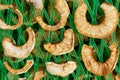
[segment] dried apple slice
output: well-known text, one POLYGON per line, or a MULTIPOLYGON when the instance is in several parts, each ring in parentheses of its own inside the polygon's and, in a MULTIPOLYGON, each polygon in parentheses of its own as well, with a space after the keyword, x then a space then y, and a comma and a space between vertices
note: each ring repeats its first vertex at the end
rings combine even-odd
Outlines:
POLYGON ((46 62, 46 68, 47 70, 50 74, 59 76, 64 77, 74 72, 74 71, 77 67, 77 66, 76 62, 72 61, 68 61, 68 62, 60 64, 57 64, 53 62, 46 62))
POLYGON ((15 7, 12 5, 6 5, 0 4, 0 10, 9 9, 15 7))
POLYGON ((8 38, 4 38, 2 42, 2 45, 4 49, 4 53, 6 57, 7 56, 18 58, 24 58, 28 57, 31 52, 33 49, 35 45, 35 35, 34 31, 30 28, 27 28, 26 31, 28 32, 29 38, 28 36, 28 40, 24 45, 18 46, 17 46, 13 43, 12 39, 8 38))
POLYGON ((87 70, 94 74, 101 76, 104 76, 112 72, 114 69, 118 60, 118 56, 119 58, 118 53, 118 48, 115 43, 113 43, 109 46, 111 53, 111 54, 109 58, 104 62, 100 62, 96 61, 94 57, 93 58, 94 51, 92 47, 87 45, 83 45, 82 52, 82 58, 85 66, 87 70))
POLYGON ((35 75, 34 80, 38 80, 42 79, 45 75, 45 73, 43 71, 39 71, 35 73, 35 75))
POLYGON ((4 62, 4 64, 8 71, 12 73, 17 75, 18 74, 22 74, 27 72, 32 66, 34 62, 33 60, 28 60, 26 63, 26 64, 23 68, 19 69, 14 69, 7 63, 9 62, 4 62))
POLYGON ((41 26, 44 30, 53 31, 57 30, 64 27, 66 24, 68 16, 70 12, 69 8, 65 0, 54 0, 54 4, 56 9, 57 9, 60 14, 61 20, 60 18, 60 22, 53 26, 51 25, 46 24, 43 20, 41 16, 37 16, 36 19, 41 26))
POLYGON ((18 15, 18 20, 17 24, 12 26, 7 24, 1 19, 0 20, 0 28, 6 30, 4 29, 14 30, 20 27, 23 23, 23 18, 22 14, 18 9, 14 9, 15 8, 11 5, 0 5, 1 9, 0 10, 6 9, 13 8, 13 11, 18 15))
POLYGON ((36 9, 42 10, 43 8, 43 0, 26 0, 26 2, 34 3, 33 4, 33 5, 35 8, 36 9))
POLYGON ((93 25, 88 22, 86 18, 86 13, 88 8, 87 8, 86 4, 83 3, 81 6, 79 6, 75 12, 75 14, 74 18, 76 27, 79 33, 80 33, 86 36, 94 38, 104 38, 109 36, 116 28, 118 23, 119 17, 118 12, 114 6, 110 4, 106 3, 102 3, 101 7, 103 10, 105 14, 105 17, 101 23, 97 25, 93 25))
POLYGON ((64 37, 62 41, 58 43, 54 44, 49 43, 45 44, 44 43, 44 48, 53 55, 60 55, 65 54, 72 51, 74 48, 74 39, 75 41, 74 33, 72 29, 69 29, 64 32, 64 37))
POLYGON ((27 80, 26 77, 24 78, 20 78, 17 80, 27 80))

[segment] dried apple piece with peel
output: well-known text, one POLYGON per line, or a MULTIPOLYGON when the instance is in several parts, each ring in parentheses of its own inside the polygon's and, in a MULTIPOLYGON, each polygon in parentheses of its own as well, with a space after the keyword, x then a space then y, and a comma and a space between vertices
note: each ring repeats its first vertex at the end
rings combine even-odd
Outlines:
POLYGON ((43 0, 26 0, 26 2, 34 3, 33 4, 33 5, 35 8, 36 9, 42 10, 43 8, 43 0))
POLYGON ((45 73, 41 70, 35 73, 35 75, 34 80, 38 80, 42 79, 45 75, 45 73))
POLYGON ((87 36, 93 38, 104 38, 109 36, 116 28, 118 23, 119 17, 119 15, 117 9, 112 5, 108 3, 102 3, 100 7, 103 9, 105 16, 105 17, 101 23, 97 25, 93 25, 88 22, 86 18, 86 14, 87 10, 88 9, 86 4, 83 3, 83 4, 76 9, 74 17, 75 24, 77 29, 79 33, 84 34, 82 35, 87 36))
POLYGON ((7 56, 21 59, 22 58, 23 59, 29 56, 29 55, 33 49, 35 45, 35 34, 33 30, 31 29, 33 28, 27 28, 26 30, 28 33, 28 38, 27 42, 23 45, 19 46, 17 46, 13 43, 12 39, 8 38, 4 38, 2 41, 2 44, 4 51, 5 56, 7 56))
POLYGON ((68 29, 64 32, 64 36, 62 41, 58 43, 54 44, 50 43, 44 44, 44 48, 53 55, 60 55, 65 54, 71 52, 74 48, 74 43, 75 39, 73 30, 72 29, 68 29))
POLYGON ((14 30, 20 27, 21 27, 21 26, 23 23, 23 18, 22 14, 18 8, 17 10, 14 6, 10 5, 2 5, 0 4, 1 9, 0 10, 7 9, 8 9, 12 8, 15 13, 16 13, 18 17, 18 21, 17 24, 12 26, 7 24, 1 19, 0 20, 0 28, 4 30, 9 29, 10 30, 14 30))
POLYGON ((47 70, 50 74, 59 76, 64 77, 74 72, 74 71, 77 67, 77 66, 76 62, 72 61, 67 61, 69 62, 58 64, 57 64, 53 62, 46 62, 46 68, 47 70))
POLYGON ((65 0, 54 0, 54 4, 56 9, 57 9, 59 13, 61 18, 60 17, 60 22, 53 26, 51 25, 46 24, 43 20, 41 16, 37 16, 36 19, 43 29, 49 31, 54 31, 64 27, 66 25, 67 19, 69 15, 70 11, 68 6, 65 0))
POLYGON ((119 53, 118 55, 118 48, 115 43, 113 43, 109 46, 111 53, 111 54, 109 58, 104 62, 100 62, 96 61, 93 55, 94 52, 92 51, 94 51, 93 48, 93 47, 87 45, 83 45, 82 49, 82 53, 81 51, 82 55, 82 59, 87 70, 94 74, 101 76, 104 76, 112 72, 114 69, 118 60, 119 55, 118 57, 119 53))
POLYGON ((27 61, 24 67, 20 69, 15 69, 10 66, 8 62, 4 62, 4 64, 8 71, 12 73, 17 75, 18 74, 22 74, 27 72, 32 66, 34 62, 33 60, 27 60, 27 61))

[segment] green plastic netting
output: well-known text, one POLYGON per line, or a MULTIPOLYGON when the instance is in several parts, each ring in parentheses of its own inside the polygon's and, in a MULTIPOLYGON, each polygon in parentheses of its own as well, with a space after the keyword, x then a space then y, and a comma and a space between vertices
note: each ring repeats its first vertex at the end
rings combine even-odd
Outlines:
MULTIPOLYGON (((67 2, 71 11, 70 12, 67 23, 69 25, 67 25, 63 28, 57 31, 53 31, 47 32, 42 29, 38 23, 33 24, 32 21, 34 17, 35 17, 37 13, 35 11, 34 6, 30 3, 26 3, 25 0, 0 0, 0 4, 12 4, 16 6, 22 13, 24 20, 24 24, 19 28, 15 30, 4 30, 0 29, 0 80, 18 80, 18 78, 22 78, 26 77, 27 79, 28 80, 32 80, 33 77, 35 72, 36 72, 40 69, 42 69, 46 72, 46 76, 42 79, 45 80, 92 80, 105 80, 105 79, 109 80, 113 80, 112 75, 112 73, 109 74, 104 77, 105 76, 98 76, 91 73, 86 69, 81 58, 81 51, 83 44, 87 44, 93 46, 96 51, 98 61, 103 62, 109 57, 110 53, 108 42, 107 43, 106 39, 99 39, 87 38, 87 40, 84 40, 85 37, 79 33, 75 27, 74 18, 74 13, 76 9, 78 6, 78 4, 76 0, 73 0, 73 2, 67 2), (14 39, 16 43, 16 45, 23 45, 27 40, 27 34, 25 31, 27 27, 31 27, 35 32, 37 35, 35 47, 35 54, 33 51, 27 58, 18 60, 19 59, 15 59, 8 57, 4 56, 3 48, 1 43, 3 38, 6 37, 8 37, 14 39), (63 38, 64 31, 69 28, 71 28, 74 32, 77 40, 76 41, 75 46, 73 51, 67 54, 59 56, 54 56, 52 55, 44 49, 43 44, 46 43, 50 42, 55 43, 60 42, 63 38), (52 62, 58 63, 65 62, 69 60, 72 60, 77 62, 77 69, 71 74, 63 78, 64 77, 55 76, 48 73, 45 68, 45 62, 54 61, 52 62), (8 61, 12 67, 18 69, 24 66, 27 60, 32 60, 30 59, 34 60, 34 64, 31 69, 27 72, 23 74, 17 75, 12 74, 5 68, 4 63, 6 61, 8 61)), ((104 16, 103 12, 100 7, 100 4, 104 3, 102 2, 107 2, 114 5, 118 11, 120 10, 119 3, 120 5, 120 1, 118 0, 84 0, 88 7, 87 18, 92 24, 97 24, 98 20, 97 19, 97 15, 99 14, 102 16, 104 16)), ((55 11, 54 4, 54 0, 43 0, 44 6, 44 7, 40 13, 38 14, 41 15, 43 17, 45 22, 51 25, 54 25, 54 17, 60 18, 59 14, 55 11), (49 13, 48 12, 48 4, 51 4, 52 6, 49 13)), ((12 9, 7 9, 9 10, 0 10, 0 18, 6 23, 11 25, 16 24, 16 16, 13 12, 12 9)), ((117 31, 120 27, 120 20, 118 24, 117 30, 113 32, 111 35, 111 41, 114 42, 119 43, 119 39, 115 36, 119 36, 119 34, 117 34, 117 31)), ((115 74, 120 75, 120 59, 119 57, 118 62, 114 70, 114 73, 117 73, 115 74)))

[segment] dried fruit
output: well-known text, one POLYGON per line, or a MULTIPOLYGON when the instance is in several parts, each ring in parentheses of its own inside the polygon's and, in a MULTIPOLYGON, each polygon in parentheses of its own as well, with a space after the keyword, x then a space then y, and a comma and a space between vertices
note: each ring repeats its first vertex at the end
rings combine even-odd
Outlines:
POLYGON ((115 76, 115 80, 120 80, 120 76, 116 75, 115 76))
POLYGON ((43 8, 43 0, 26 0, 26 2, 34 3, 33 4, 33 6, 37 9, 42 10, 43 8))
POLYGON ((105 18, 104 19, 101 23, 97 25, 93 25, 88 22, 86 18, 87 7, 86 4, 81 4, 83 5, 79 6, 75 12, 75 16, 74 18, 76 26, 76 27, 79 32, 80 33, 86 36, 94 38, 104 38, 110 35, 116 28, 118 23, 119 17, 118 11, 116 9, 113 5, 106 3, 102 3, 101 7, 103 10, 105 14, 105 18))
POLYGON ((59 23, 55 25, 54 26, 50 25, 47 24, 43 21, 41 16, 37 16, 36 19, 41 26, 44 30, 53 31, 57 30, 64 27, 67 21, 68 16, 70 12, 69 8, 65 0, 55 0, 54 4, 56 9, 57 9, 60 14, 60 16, 61 18, 59 23))
POLYGON ((82 52, 82 57, 84 64, 88 71, 89 71, 94 74, 101 76, 104 76, 112 72, 114 69, 118 60, 118 47, 113 43, 109 46, 111 53, 111 54, 109 58, 110 59, 108 59, 104 62, 103 63, 101 62, 96 61, 93 56, 93 51, 94 51, 92 47, 87 45, 83 45, 82 52))
POLYGON ((7 63, 9 62, 4 62, 4 64, 8 71, 14 74, 19 74, 26 73, 32 66, 34 62, 33 60, 28 60, 26 63, 26 64, 23 68, 19 69, 14 69, 7 63))
POLYGON ((17 80, 27 80, 26 77, 24 78, 20 78, 17 80))
POLYGON ((20 27, 23 23, 23 18, 22 14, 18 9, 14 9, 15 8, 11 5, 0 5, 1 9, 0 10, 6 9, 13 8, 14 11, 18 16, 18 20, 17 24, 12 26, 7 24, 3 21, 2 20, 1 18, 0 20, 0 28, 6 30, 4 29, 14 30, 20 27))
POLYGON ((16 46, 13 42, 12 39, 8 38, 4 38, 2 42, 2 45, 4 49, 4 54, 7 56, 18 58, 24 58, 28 57, 31 52, 33 49, 35 45, 35 35, 34 31, 30 28, 27 28, 26 31, 28 32, 29 38, 28 36, 28 40, 24 45, 20 46, 16 46))
POLYGON ((0 10, 9 9, 9 8, 13 8, 13 5, 6 5, 0 4, 0 10))
POLYGON ((79 6, 81 6, 84 2, 84 0, 76 0, 79 6))
POLYGON ((35 73, 35 75, 34 80, 38 80, 42 79, 45 75, 45 73, 43 71, 39 71, 35 73))
POLYGON ((45 44, 44 43, 44 48, 53 55, 60 55, 65 54, 71 52, 74 48, 74 39, 75 39, 73 30, 71 29, 69 29, 64 32, 64 37, 62 41, 58 43, 54 44, 49 43, 45 44))
POLYGON ((49 73, 55 75, 59 76, 64 77, 72 73, 73 73, 77 66, 76 62, 72 61, 68 61, 68 62, 60 64, 57 64, 53 62, 46 62, 46 68, 49 73))

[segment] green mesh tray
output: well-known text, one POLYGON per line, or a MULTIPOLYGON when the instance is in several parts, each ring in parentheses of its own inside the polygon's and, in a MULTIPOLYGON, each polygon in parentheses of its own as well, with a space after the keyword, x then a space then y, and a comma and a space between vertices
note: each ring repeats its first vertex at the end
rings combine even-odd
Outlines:
MULTIPOLYGON (((102 76, 98 76, 91 73, 86 69, 82 61, 81 56, 81 50, 84 43, 89 45, 93 46, 96 51, 98 61, 103 62, 108 58, 110 54, 108 42, 107 43, 105 39, 96 39, 88 38, 88 40, 86 41, 84 40, 84 36, 79 33, 78 32, 75 27, 74 20, 74 13, 76 9, 78 6, 78 4, 76 0, 73 0, 73 3, 68 2, 71 13, 69 14, 68 21, 67 25, 63 28, 59 30, 59 36, 57 32, 57 31, 46 32, 42 29, 38 23, 33 24, 32 21, 36 13, 32 4, 28 3, 27 5, 25 1, 26 0, 0 0, 0 4, 12 4, 14 5, 22 12, 24 20, 24 24, 19 28, 16 30, 4 30, 0 29, 0 80, 18 80, 18 78, 22 78, 26 76, 27 80, 32 80, 33 77, 35 72, 37 72, 40 68, 44 70, 46 72, 46 76, 42 79, 45 80, 91 80, 113 80, 112 75, 112 73, 109 74, 104 77, 102 76), (13 58, 8 57, 4 56, 4 54, 3 49, 1 44, 3 37, 8 37, 14 39, 16 43, 16 45, 22 45, 26 42, 27 38, 25 31, 25 30, 27 27, 31 27, 38 35, 37 35, 35 47, 36 49, 35 55, 33 51, 26 59, 20 60, 15 59, 13 62, 13 58), (52 56, 49 52, 45 51, 44 47, 43 46, 44 43, 51 42, 56 43, 61 41, 62 40, 64 31, 69 28, 72 28, 75 33, 76 39, 77 37, 77 41, 75 44, 74 50, 71 52, 67 54, 60 56, 52 56), (78 66, 76 70, 71 74, 63 78, 64 77, 55 76, 48 73, 45 68, 45 62, 54 61, 52 62, 58 63, 65 62, 69 60, 73 60, 77 62, 78 66), (30 59, 34 60, 34 64, 31 69, 27 72, 23 74, 18 75, 14 75, 8 72, 3 63, 6 61, 8 61, 12 67, 18 69, 24 66, 27 60, 28 60, 30 59), (26 15, 26 11, 28 11, 29 15, 26 15)), ((120 2, 119 0, 84 0, 88 7, 87 18, 92 24, 96 24, 98 20, 97 19, 97 14, 99 13, 101 16, 104 15, 102 10, 99 7, 102 2, 107 2, 114 5, 118 10, 119 11, 120 10, 119 6, 120 2)), ((44 22, 45 20, 47 24, 54 25, 54 18, 55 14, 58 14, 57 18, 60 18, 58 13, 55 13, 55 9, 53 7, 50 11, 50 14, 48 14, 48 4, 53 4, 54 0, 43 0, 44 4, 44 6, 43 10, 38 14, 41 15, 44 17, 44 22)), ((15 15, 11 9, 7 9, 9 10, 1 10, 0 13, 0 18, 1 18, 8 24, 12 25, 16 23, 15 15)), ((116 37, 117 34, 117 36, 120 35, 116 33, 116 32, 115 30, 111 35, 112 38, 109 40, 113 42, 119 43, 119 38, 116 37)), ((113 72, 119 75, 120 75, 120 58, 113 72)), ((117 31, 120 27, 120 21, 119 21, 117 31)))

